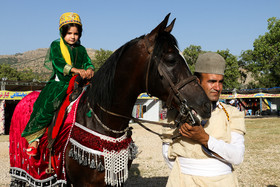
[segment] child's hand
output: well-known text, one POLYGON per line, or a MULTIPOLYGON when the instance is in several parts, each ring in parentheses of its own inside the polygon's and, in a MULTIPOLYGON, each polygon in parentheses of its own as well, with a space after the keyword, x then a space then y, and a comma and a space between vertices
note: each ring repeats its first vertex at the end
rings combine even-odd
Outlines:
POLYGON ((94 76, 94 72, 93 69, 90 68, 86 70, 86 78, 89 79, 93 77, 94 76))
POLYGON ((79 74, 82 78, 83 79, 85 79, 87 76, 86 71, 83 69, 72 68, 71 71, 72 72, 75 74, 79 74))
POLYGON ((83 69, 79 69, 79 73, 83 80, 84 79, 87 77, 86 71, 83 69))

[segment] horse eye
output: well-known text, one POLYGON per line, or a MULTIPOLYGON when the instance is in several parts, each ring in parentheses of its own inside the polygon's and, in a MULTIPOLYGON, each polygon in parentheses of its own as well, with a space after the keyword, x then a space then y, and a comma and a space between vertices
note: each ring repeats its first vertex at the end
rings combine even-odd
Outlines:
POLYGON ((166 62, 170 65, 174 65, 174 64, 176 61, 175 56, 172 54, 168 54, 164 56, 166 57, 164 58, 166 62))

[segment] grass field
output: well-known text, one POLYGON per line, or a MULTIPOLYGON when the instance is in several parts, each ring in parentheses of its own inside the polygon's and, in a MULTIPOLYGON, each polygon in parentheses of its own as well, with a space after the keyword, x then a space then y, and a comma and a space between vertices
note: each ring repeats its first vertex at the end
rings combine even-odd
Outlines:
POLYGON ((239 166, 235 167, 238 175, 240 186, 250 186, 271 187, 280 186, 280 118, 260 118, 256 119, 246 119, 246 125, 247 133, 245 136, 245 144, 246 148, 244 162, 239 166))

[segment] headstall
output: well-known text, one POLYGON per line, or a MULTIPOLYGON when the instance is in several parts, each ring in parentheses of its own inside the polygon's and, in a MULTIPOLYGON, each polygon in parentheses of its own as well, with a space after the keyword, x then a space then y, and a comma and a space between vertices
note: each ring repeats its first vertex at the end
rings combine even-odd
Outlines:
POLYGON ((158 70, 159 74, 165 78, 167 80, 170 87, 169 94, 168 98, 166 102, 167 107, 170 108, 171 106, 172 101, 176 96, 180 102, 181 103, 179 112, 180 118, 181 119, 187 120, 191 125, 195 125, 196 123, 196 117, 192 114, 191 109, 188 105, 186 98, 184 98, 180 91, 180 90, 188 84, 194 81, 196 81, 197 77, 193 75, 187 78, 182 80, 175 85, 174 84, 171 78, 172 76, 168 70, 167 69, 166 65, 160 61, 158 63, 157 57, 153 55, 153 50, 151 50, 151 45, 147 38, 145 37, 144 41, 147 51, 147 52, 150 56, 150 57, 147 68, 145 85, 147 94, 150 95, 149 92, 149 74, 150 70, 151 62, 154 56, 154 60, 159 64, 158 66, 158 70))

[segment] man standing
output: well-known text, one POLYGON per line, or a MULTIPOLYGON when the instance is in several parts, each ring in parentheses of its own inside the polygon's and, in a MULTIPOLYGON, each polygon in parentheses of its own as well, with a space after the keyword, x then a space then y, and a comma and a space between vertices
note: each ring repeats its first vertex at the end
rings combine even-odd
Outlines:
POLYGON ((181 187, 204 186, 211 187, 222 186, 233 187, 238 186, 238 181, 235 175, 232 165, 237 165, 243 162, 245 148, 244 144, 245 126, 244 113, 240 112, 237 108, 219 102, 219 98, 223 88, 224 72, 226 63, 223 57, 216 53, 209 52, 199 55, 195 67, 195 74, 198 78, 201 85, 208 97, 212 103, 212 109, 211 118, 206 121, 202 121, 200 126, 192 126, 185 122, 179 130, 181 137, 173 140, 170 138, 174 132, 172 129, 164 128, 163 133, 166 138, 163 138, 163 154, 166 161, 170 168, 172 168, 167 185, 169 187, 181 187))

